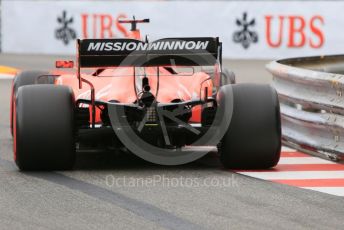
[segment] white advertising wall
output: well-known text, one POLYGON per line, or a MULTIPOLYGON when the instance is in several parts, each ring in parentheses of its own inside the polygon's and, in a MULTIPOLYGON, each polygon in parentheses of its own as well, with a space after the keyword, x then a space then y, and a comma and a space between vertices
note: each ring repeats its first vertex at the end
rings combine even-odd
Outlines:
POLYGON ((2 52, 11 53, 69 54, 75 54, 75 38, 104 38, 129 36, 130 25, 121 25, 117 23, 117 19, 131 18, 134 14, 137 19, 150 18, 150 23, 138 25, 143 35, 148 34, 151 41, 157 39, 167 37, 183 37, 218 36, 223 43, 224 58, 247 59, 271 59, 284 57, 335 54, 344 52, 344 15, 342 11, 344 7, 344 2, 336 1, 231 1, 141 1, 137 2, 129 1, 33 1, 16 1, 2 1, 1 6, 1 44, 2 52))

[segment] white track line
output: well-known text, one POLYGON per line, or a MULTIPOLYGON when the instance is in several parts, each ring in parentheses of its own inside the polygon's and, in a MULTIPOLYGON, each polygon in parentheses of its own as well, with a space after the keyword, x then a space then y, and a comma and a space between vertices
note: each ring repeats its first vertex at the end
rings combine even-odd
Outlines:
POLYGON ((335 164, 335 162, 329 161, 324 159, 313 157, 282 157, 281 159, 280 157, 279 165, 282 164, 335 164))
POLYGON ((300 188, 308 189, 321 192, 330 194, 340 196, 344 196, 344 187, 302 187, 300 188))
POLYGON ((296 152, 296 150, 294 149, 288 148, 290 147, 283 146, 282 147, 281 151, 284 152, 296 152))
POLYGON ((13 79, 14 75, 8 74, 0 74, 0 80, 2 80, 13 79))
POLYGON ((266 180, 277 180, 296 179, 340 179, 344 178, 344 171, 289 171, 275 172, 271 171, 273 172, 241 172, 239 173, 248 176, 266 180))

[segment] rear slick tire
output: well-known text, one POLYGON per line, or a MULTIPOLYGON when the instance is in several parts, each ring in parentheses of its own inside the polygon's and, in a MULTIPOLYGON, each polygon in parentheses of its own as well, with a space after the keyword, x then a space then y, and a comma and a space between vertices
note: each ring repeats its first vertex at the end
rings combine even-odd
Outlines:
POLYGON ((13 107, 16 93, 19 88, 26 85, 41 84, 54 84, 55 80, 54 78, 44 77, 40 77, 40 76, 49 74, 48 72, 40 71, 23 71, 16 75, 12 83, 11 103, 10 114, 10 123, 11 133, 13 137, 13 107))
POLYGON ((65 86, 45 85, 27 85, 19 88, 17 93, 14 111, 15 112, 14 119, 14 149, 15 161, 20 170, 65 170, 72 169, 75 163, 74 118, 74 95, 70 88, 65 86))
MULTIPOLYGON (((276 91, 270 85, 246 84, 236 84, 225 87, 232 87, 232 95, 228 93, 226 96, 233 96, 233 112, 231 121, 228 129, 219 145, 220 159, 225 168, 240 169, 264 169, 273 167, 279 162, 281 147, 281 125, 279 101, 276 91)), ((222 91, 226 94, 226 89, 223 87, 222 91)))

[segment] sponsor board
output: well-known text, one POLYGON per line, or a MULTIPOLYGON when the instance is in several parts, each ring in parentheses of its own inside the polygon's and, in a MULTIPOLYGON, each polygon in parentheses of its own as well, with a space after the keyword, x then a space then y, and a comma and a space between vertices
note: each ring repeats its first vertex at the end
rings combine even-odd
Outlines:
MULTIPOLYGON (((107 1, 71 1, 3 1, 2 6, 2 52, 18 53, 75 54, 75 39, 112 38, 132 38, 132 33, 128 25, 120 24, 117 20, 131 18, 134 14, 138 19, 151 18, 150 23, 138 25, 143 35, 148 35, 151 41, 167 37, 219 37, 223 44, 223 57, 228 58, 250 58, 271 59, 284 57, 334 54, 344 50, 344 34, 338 32, 344 25, 344 15, 340 12, 344 6, 344 2, 336 1, 229 1, 204 1, 200 2, 192 1, 181 2, 177 1, 160 2, 152 1, 133 2, 117 1, 113 2, 107 1)), ((106 47, 115 47, 115 44, 107 44, 106 47)))

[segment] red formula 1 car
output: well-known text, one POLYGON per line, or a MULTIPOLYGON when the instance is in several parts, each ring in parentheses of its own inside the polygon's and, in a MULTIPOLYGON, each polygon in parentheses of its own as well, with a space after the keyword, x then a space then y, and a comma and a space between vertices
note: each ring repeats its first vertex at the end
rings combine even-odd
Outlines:
MULTIPOLYGON (((244 84, 235 84, 234 74, 226 70, 222 71, 221 44, 218 38, 206 37, 196 38, 169 38, 157 40, 152 42, 135 39, 86 39, 77 41, 77 64, 75 73, 59 75, 37 71, 20 72, 14 79, 11 106, 11 124, 13 136, 15 162, 21 170, 38 170, 71 169, 75 163, 76 152, 91 151, 112 151, 125 148, 144 159, 158 164, 173 165, 187 163, 203 156, 207 147, 217 148, 221 161, 226 168, 268 168, 277 165, 280 156, 281 140, 281 130, 279 104, 276 92, 268 85, 244 84)), ((56 61, 56 67, 72 67, 75 63, 71 61, 56 61)), ((133 32, 137 38, 136 23, 149 20, 130 20, 132 27, 133 32)))

